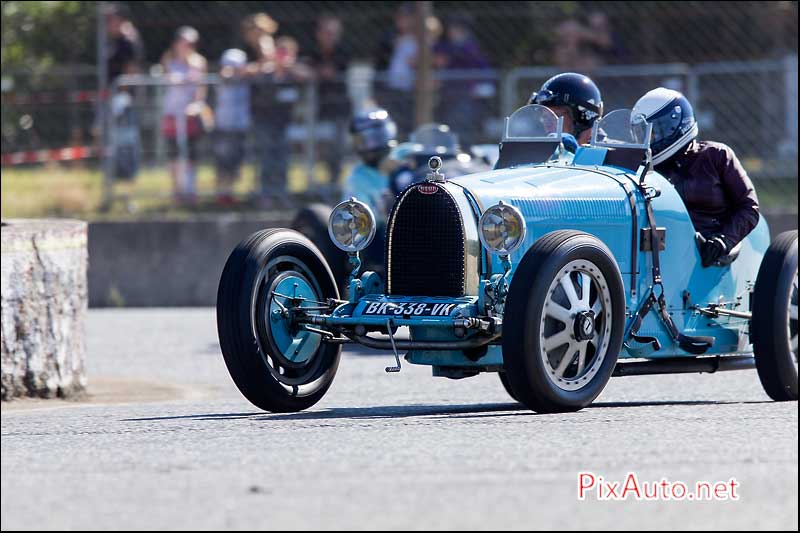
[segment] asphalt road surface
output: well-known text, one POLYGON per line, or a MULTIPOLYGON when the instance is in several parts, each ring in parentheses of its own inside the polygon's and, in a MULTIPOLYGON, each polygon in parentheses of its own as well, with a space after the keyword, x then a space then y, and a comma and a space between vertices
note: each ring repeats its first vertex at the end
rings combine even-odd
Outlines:
POLYGON ((97 310, 89 313, 89 370, 95 393, 91 402, 16 402, 2 407, 2 529, 238 528, 409 529, 671 528, 798 529, 798 403, 772 403, 761 390, 755 371, 677 376, 614 378, 593 407, 571 415, 538 415, 517 407, 508 397, 494 374, 458 381, 430 377, 430 368, 405 365, 401 374, 384 374, 389 357, 346 353, 330 393, 310 411, 285 416, 260 412, 241 397, 230 381, 218 349, 213 310, 97 310), (737 481, 737 501, 601 501, 590 491, 583 502, 577 499, 579 471, 589 471, 614 483, 633 471, 640 482, 681 481, 693 488, 696 481, 737 481))

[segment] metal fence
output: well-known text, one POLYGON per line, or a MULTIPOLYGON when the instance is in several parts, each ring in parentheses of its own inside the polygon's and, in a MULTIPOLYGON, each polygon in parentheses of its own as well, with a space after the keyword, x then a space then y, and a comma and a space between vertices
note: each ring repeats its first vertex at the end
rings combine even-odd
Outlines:
MULTIPOLYGON (((352 66, 344 77, 322 88, 315 79, 277 84, 269 79, 225 79, 215 73, 188 80, 177 80, 168 76, 128 75, 119 77, 110 88, 105 156, 102 168, 104 176, 104 198, 107 203, 150 196, 170 196, 170 190, 152 188, 150 178, 137 187, 137 175, 166 174, 176 162, 189 162, 205 177, 199 187, 176 175, 174 193, 188 187, 196 197, 218 195, 222 186, 225 196, 266 205, 312 199, 332 201, 338 198, 340 182, 349 167, 357 161, 349 140, 348 123, 353 111, 378 105, 389 109, 399 127, 401 140, 413 130, 413 93, 401 94, 387 86, 388 75, 362 64, 352 66), (204 102, 211 118, 201 129, 193 128, 187 115, 179 115, 172 132, 166 126, 165 96, 171 90, 187 86, 205 88, 204 102), (237 102, 247 115, 246 123, 232 129, 225 124, 230 111, 225 92, 245 87, 246 101, 237 102), (230 191, 224 182, 230 163, 236 167, 239 183, 230 191), (208 176, 216 174, 216 183, 208 176)), ((465 147, 478 143, 496 143, 499 136, 502 73, 492 70, 443 72, 433 78, 435 98, 433 121, 450 124, 465 147)))
MULTIPOLYGON (((752 62, 613 66, 598 68, 592 74, 603 92, 607 110, 631 107, 638 97, 655 86, 666 86, 683 91, 695 105, 703 138, 717 140, 732 146, 767 198, 791 197, 797 188, 797 56, 781 60, 752 62)), ((321 94, 313 81, 284 86, 282 90, 293 95, 290 100, 276 103, 281 109, 280 116, 258 113, 241 135, 242 157, 251 177, 246 187, 237 189, 237 197, 284 195, 284 189, 290 193, 304 192, 330 201, 338 195, 336 186, 342 176, 342 166, 355 161, 346 133, 348 110, 361 108, 375 102, 390 109, 397 118, 413 116, 412 103, 383 88, 387 76, 362 66, 354 69, 334 94, 321 94), (265 174, 266 158, 285 158, 287 175, 274 178, 265 174), (320 108, 332 106, 343 114, 320 117, 320 108)), ((449 124, 465 145, 498 142, 501 118, 525 103, 531 91, 559 70, 552 67, 522 67, 506 71, 463 71, 437 75, 434 81, 436 89, 435 121, 449 124)), ((112 91, 112 102, 120 95, 131 95, 130 115, 119 115, 122 121, 113 121, 105 170, 108 199, 114 199, 114 184, 118 180, 119 148, 130 144, 132 127, 140 150, 137 166, 147 169, 167 168, 170 158, 197 159, 197 164, 215 167, 231 141, 219 128, 175 144, 172 155, 163 128, 163 96, 171 82, 164 77, 129 76, 121 78, 112 91)), ((218 92, 227 86, 216 74, 194 81, 208 87, 209 108, 219 110, 218 92)))
POLYGON ((52 149, 85 144, 90 141, 95 119, 98 100, 96 66, 79 64, 52 67, 45 70, 31 70, 3 71, 0 98, 2 105, 2 154, 52 149))
MULTIPOLYGON (((754 177, 759 179, 797 178, 797 107, 798 95, 797 91, 798 55, 789 55, 782 59, 758 61, 701 63, 692 65, 681 63, 600 67, 592 72, 592 77, 601 89, 606 111, 621 108, 630 108, 642 94, 654 87, 662 86, 682 91, 693 104, 698 120, 702 138, 723 142, 732 147, 754 177)), ((559 70, 551 67, 523 67, 510 70, 504 81, 503 111, 509 114, 536 87, 559 70)))
MULTIPOLYGON (((190 136, 170 135, 164 129, 164 94, 180 83, 166 76, 139 75, 121 76, 110 88, 108 98, 108 125, 105 149, 93 153, 106 156, 102 161, 104 204, 123 199, 133 207, 137 198, 169 198, 183 186, 179 175, 174 185, 169 183, 171 161, 192 160, 201 172, 201 186, 196 189, 200 197, 216 194, 219 183, 214 177, 227 150, 241 151, 242 175, 231 194, 240 200, 263 200, 266 195, 303 201, 310 198, 332 201, 338 197, 337 186, 348 166, 355 162, 346 126, 351 111, 376 103, 387 107, 397 119, 405 136, 413 126, 413 95, 400 96, 386 88, 387 75, 364 64, 352 66, 334 90, 321 93, 313 80, 282 85, 283 100, 269 103, 251 116, 248 126, 235 135, 225 134, 225 127, 208 125, 190 136), (155 187, 154 180, 167 183, 155 187), (270 170, 282 175, 267 175, 270 170)), ((781 207, 790 209, 797 190, 797 55, 778 60, 715 63, 608 66, 598 68, 591 74, 603 92, 607 110, 632 106, 639 96, 654 86, 666 86, 684 91, 695 106, 703 138, 724 142, 734 148, 768 202, 782 201, 781 207)), ((465 145, 498 142, 501 119, 525 102, 532 91, 559 69, 552 67, 520 67, 508 70, 465 70, 438 73, 434 78, 434 120, 449 124, 465 145)), ((86 132, 99 129, 94 110, 98 102, 96 91, 75 89, 71 92, 32 92, 23 100, 3 100, 4 121, 8 116, 27 126, 12 143, 15 149, 39 152, 43 148, 92 144, 86 132), (48 137, 37 137, 35 124, 55 122, 57 129, 47 128, 48 137)), ((190 82, 207 88, 206 102, 212 112, 220 113, 220 89, 243 83, 223 80, 215 73, 190 82)), ((188 131, 186 123, 176 125, 176 130, 188 131)), ((253 87, 270 81, 255 81, 246 82, 253 87)))
MULTIPOLYGON (((321 21, 327 17, 339 21, 339 46, 346 68, 323 88, 310 77, 284 87, 290 99, 264 104, 233 145, 243 147, 243 171, 232 192, 239 201, 259 197, 265 188, 290 200, 301 194, 334 199, 337 182, 354 161, 345 125, 351 111, 373 101, 390 109, 404 136, 415 126, 414 90, 397 90, 392 63, 403 16, 416 14, 417 2, 225 2, 3 2, 2 144, 3 168, 35 168, 43 163, 68 160, 102 177, 103 204, 156 197, 168 203, 179 188, 169 180, 176 161, 196 160, 200 197, 216 194, 216 166, 229 139, 208 121, 190 140, 176 131, 172 139, 164 123, 164 98, 174 81, 159 72, 158 63, 179 26, 192 25, 200 35, 198 51, 208 59, 208 74, 192 82, 207 88, 206 103, 218 114, 219 91, 231 83, 219 78, 219 61, 224 49, 247 46, 242 22, 265 10, 275 24, 274 37, 293 38, 300 63, 315 54, 321 21), (119 8, 138 35, 137 74, 119 76, 105 88, 107 61, 113 41, 105 14, 108 8, 119 8), (287 164, 286 178, 265 175, 262 169, 276 158, 287 164), (86 39, 86 31, 68 32, 68 28, 97 27, 97 39, 86 39)), ((427 93, 433 102, 432 120, 449 123, 465 145, 497 142, 502 117, 523 103, 548 76, 567 69, 588 72, 603 91, 607 110, 631 106, 646 90, 661 85, 683 90, 697 108, 702 137, 731 144, 755 180, 765 204, 797 211, 797 2, 489 2, 435 1, 422 24, 434 43, 433 77, 427 93), (481 58, 481 68, 471 68, 468 61, 435 62, 453 51, 454 27, 460 27, 481 58)), ((172 129, 188 129, 180 120, 172 129)), ((250 80, 254 87, 270 82, 250 80)))

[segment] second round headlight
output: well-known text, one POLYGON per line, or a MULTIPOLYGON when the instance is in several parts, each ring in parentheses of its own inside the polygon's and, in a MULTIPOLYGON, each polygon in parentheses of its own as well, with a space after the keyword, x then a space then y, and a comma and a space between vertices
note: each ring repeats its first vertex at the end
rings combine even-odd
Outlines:
POLYGON ((376 232, 376 223, 374 215, 369 207, 364 203, 353 198, 349 200, 338 204, 331 213, 328 226, 329 236, 337 247, 346 252, 351 253, 360 251, 366 248, 373 240, 376 232))
POLYGON ((524 218, 518 208, 501 202, 487 209, 482 215, 479 221, 479 231, 481 242, 492 253, 500 255, 509 255, 523 244, 526 234, 526 227, 524 218))

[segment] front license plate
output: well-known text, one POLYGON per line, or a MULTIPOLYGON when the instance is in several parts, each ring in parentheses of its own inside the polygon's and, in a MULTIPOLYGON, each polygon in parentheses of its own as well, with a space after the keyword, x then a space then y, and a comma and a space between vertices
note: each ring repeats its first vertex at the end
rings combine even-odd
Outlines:
POLYGON ((457 303, 406 302, 370 302, 363 310, 362 315, 399 316, 409 315, 410 316, 448 316, 458 307, 457 303))

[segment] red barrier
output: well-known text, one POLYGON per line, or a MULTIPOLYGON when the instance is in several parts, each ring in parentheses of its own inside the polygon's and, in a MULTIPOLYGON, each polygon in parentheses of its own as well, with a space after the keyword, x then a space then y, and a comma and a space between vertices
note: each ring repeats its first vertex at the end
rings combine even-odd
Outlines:
POLYGON ((47 149, 43 150, 18 152, 2 154, 2 166, 10 166, 26 164, 43 163, 57 161, 70 161, 91 158, 97 156, 97 151, 94 147, 88 146, 77 146, 57 149, 47 149))

